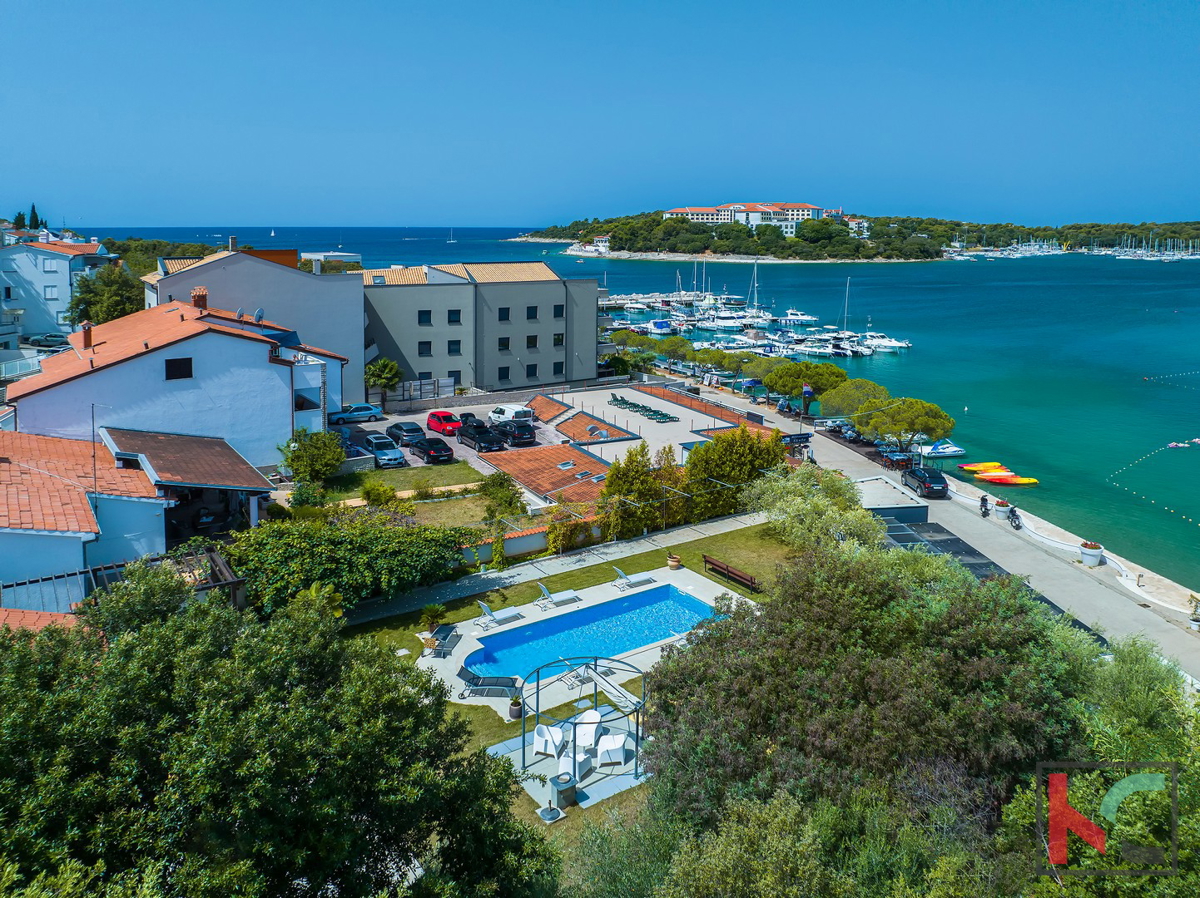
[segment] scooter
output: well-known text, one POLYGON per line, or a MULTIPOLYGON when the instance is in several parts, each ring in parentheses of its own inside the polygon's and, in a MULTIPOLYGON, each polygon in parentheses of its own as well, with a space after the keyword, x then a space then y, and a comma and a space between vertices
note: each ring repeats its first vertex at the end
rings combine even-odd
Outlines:
POLYGON ((980 509, 981 517, 985 519, 989 517, 991 509, 986 495, 980 498, 980 509))
POLYGON ((1010 509, 1008 518, 1010 524, 1014 530, 1018 530, 1022 529, 1023 523, 1017 510, 1017 505, 1012 505, 1010 509))

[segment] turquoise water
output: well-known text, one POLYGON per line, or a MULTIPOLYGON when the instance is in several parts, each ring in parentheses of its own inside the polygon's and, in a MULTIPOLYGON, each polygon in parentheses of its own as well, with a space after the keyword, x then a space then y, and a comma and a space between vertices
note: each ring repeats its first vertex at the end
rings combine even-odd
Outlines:
POLYGON ((509 626, 497 634, 480 638, 481 647, 467 657, 463 665, 479 676, 526 677, 541 665, 563 658, 594 656, 612 658, 690 631, 699 621, 712 615, 712 607, 669 584, 663 584, 615 599, 521 626, 509 626))
MULTIPOLYGON (((968 461, 999 461, 1041 483, 1033 488, 995 488, 990 492, 1200 591, 1200 448, 1163 449, 1168 443, 1200 437, 1200 300, 1200 261, 1171 264, 1066 255, 1031 259, 913 264, 765 264, 758 267, 760 300, 781 312, 790 306, 821 317, 822 324, 840 321, 847 275, 851 277, 850 328, 863 330, 870 315, 872 328, 914 341, 911 351, 844 361, 851 374, 877 380, 898 395, 918 396, 941 405, 958 420, 953 439, 968 450, 968 461)), ((692 264, 588 259, 581 264, 559 253, 561 246, 501 242, 519 229, 472 229, 455 227, 456 244, 447 244, 445 229, 345 228, 278 229, 275 239, 263 228, 91 229, 98 236, 158 236, 168 239, 221 241, 231 233, 256 246, 330 250, 340 242, 349 250, 363 253, 366 264, 543 259, 563 276, 605 278, 611 293, 671 291, 679 270, 686 288, 692 284, 692 264)), ((712 288, 746 295, 751 279, 750 265, 726 263, 706 266, 712 288)))

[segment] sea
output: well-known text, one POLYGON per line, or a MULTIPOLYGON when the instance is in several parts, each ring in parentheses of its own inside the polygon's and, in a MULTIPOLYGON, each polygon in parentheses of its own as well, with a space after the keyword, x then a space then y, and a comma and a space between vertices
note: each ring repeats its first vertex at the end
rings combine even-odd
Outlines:
MULTIPOLYGON (((993 261, 912 263, 761 264, 757 268, 759 302, 781 313, 790 307, 820 317, 820 324, 842 324, 849 277, 848 327, 875 330, 913 342, 911 350, 838 361, 852 375, 884 384, 895 396, 915 396, 938 404, 957 420, 952 439, 969 452, 964 461, 997 461, 1040 482, 1030 487, 993 487, 989 491, 1200 593, 1200 443, 1188 442, 1200 438, 1200 261, 1160 262, 1067 254, 993 261)), ((662 292, 706 284, 714 291, 748 295, 753 271, 748 264, 611 260, 562 255, 563 245, 508 241, 535 228, 453 228, 453 243, 448 228, 267 228, 227 226, 199 228, 81 228, 86 234, 119 239, 128 236, 224 244, 235 235, 241 245, 314 251, 341 249, 362 254, 364 266, 539 259, 564 277, 596 277, 612 294, 662 292)), ((953 463, 945 463, 947 473, 959 475, 953 463)))

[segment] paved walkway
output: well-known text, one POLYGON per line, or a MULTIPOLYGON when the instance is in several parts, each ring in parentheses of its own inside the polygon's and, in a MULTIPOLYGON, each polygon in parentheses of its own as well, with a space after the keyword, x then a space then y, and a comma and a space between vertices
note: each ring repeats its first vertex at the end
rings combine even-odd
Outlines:
POLYGON ((661 549, 702 538, 740 529, 763 522, 764 516, 759 513, 732 516, 654 533, 642 538, 613 543, 604 543, 559 556, 541 558, 513 565, 505 570, 471 574, 454 581, 442 583, 412 592, 394 600, 361 604, 347 614, 347 623, 351 625, 365 623, 420 609, 431 603, 445 603, 507 586, 538 580, 575 568, 615 562, 619 567, 620 559, 656 549, 661 549))

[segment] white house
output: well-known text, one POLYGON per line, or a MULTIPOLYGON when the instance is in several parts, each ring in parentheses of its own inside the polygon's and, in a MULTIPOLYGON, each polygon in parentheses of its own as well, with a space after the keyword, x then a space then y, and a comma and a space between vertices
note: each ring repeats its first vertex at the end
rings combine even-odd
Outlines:
POLYGON ((342 368, 347 360, 335 353, 303 344, 296 332, 285 326, 208 306, 205 288, 197 287, 191 303, 173 301, 96 326, 85 326, 70 336, 70 348, 44 359, 40 373, 10 384, 6 397, 16 408, 16 429, 22 433, 87 440, 96 439, 104 427, 220 438, 255 467, 268 468, 281 462, 277 447, 288 441, 296 428, 324 431, 327 411, 342 406, 342 368))
POLYGON ((236 238, 231 238, 230 249, 201 258, 160 259, 158 271, 145 275, 147 308, 187 298, 195 287, 205 286, 213 303, 225 309, 242 309, 248 318, 260 311, 265 318, 283 322, 303 335, 320 335, 320 344, 346 359, 344 385, 346 402, 362 402, 366 394, 363 382, 365 314, 363 284, 357 273, 320 275, 299 270, 296 250, 237 250, 236 238))
POLYGON ((23 336, 55 332, 66 333, 72 329, 67 320, 67 311, 78 277, 92 275, 105 265, 117 263, 118 259, 97 242, 73 242, 41 240, 34 242, 21 242, 0 248, 0 315, 18 318, 23 336))

